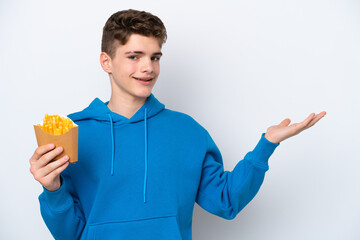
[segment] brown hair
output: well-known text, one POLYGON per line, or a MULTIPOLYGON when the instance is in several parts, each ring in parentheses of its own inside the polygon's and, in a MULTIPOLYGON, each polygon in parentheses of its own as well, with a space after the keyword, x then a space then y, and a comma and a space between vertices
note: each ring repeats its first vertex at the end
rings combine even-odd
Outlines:
POLYGON ((102 38, 101 51, 106 53, 112 58, 114 58, 116 49, 119 43, 125 45, 132 34, 138 34, 149 37, 154 37, 158 40, 160 47, 166 42, 167 36, 166 29, 162 21, 156 16, 148 12, 130 9, 128 10, 119 11, 110 16, 103 28, 103 34, 102 38))

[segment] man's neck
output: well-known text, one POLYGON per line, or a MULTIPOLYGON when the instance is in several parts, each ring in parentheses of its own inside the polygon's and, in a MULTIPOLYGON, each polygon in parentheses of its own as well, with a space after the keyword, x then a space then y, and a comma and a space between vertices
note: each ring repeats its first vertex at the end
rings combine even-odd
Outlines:
POLYGON ((126 97, 121 95, 112 94, 109 102, 107 106, 111 111, 121 115, 129 119, 143 106, 146 101, 147 98, 137 98, 127 95, 126 97))

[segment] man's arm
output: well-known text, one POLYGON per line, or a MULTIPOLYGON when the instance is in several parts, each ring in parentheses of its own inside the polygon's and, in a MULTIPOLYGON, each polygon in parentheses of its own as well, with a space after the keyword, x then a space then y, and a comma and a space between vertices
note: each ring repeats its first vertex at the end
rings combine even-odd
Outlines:
POLYGON ((48 228, 55 239, 66 240, 79 239, 85 225, 85 218, 80 206, 80 203, 73 190, 70 178, 64 171, 69 164, 69 158, 67 155, 55 161, 50 162, 63 151, 62 147, 58 147, 54 149, 54 144, 48 144, 37 148, 30 160, 30 171, 34 177, 43 187, 43 192, 39 197, 40 206, 41 210, 41 214, 48 228))
POLYGON ((317 115, 312 114, 302 122, 288 126, 291 120, 286 119, 279 124, 268 128, 267 132, 263 135, 253 151, 247 153, 243 160, 238 162, 232 172, 224 171, 222 158, 219 150, 214 142, 208 132, 206 132, 206 140, 207 148, 203 165, 201 179, 197 194, 196 201, 202 208, 218 216, 228 219, 232 219, 254 198, 262 184, 265 174, 268 169, 268 160, 277 146, 284 140, 299 133, 304 130, 312 126, 323 117, 327 113, 323 112, 317 115))

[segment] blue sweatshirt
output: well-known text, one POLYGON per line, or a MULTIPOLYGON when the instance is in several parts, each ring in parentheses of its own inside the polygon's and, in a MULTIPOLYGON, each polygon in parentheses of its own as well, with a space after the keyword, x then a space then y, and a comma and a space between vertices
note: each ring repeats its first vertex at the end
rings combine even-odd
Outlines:
POLYGON ((192 216, 195 202, 209 212, 226 219, 232 219, 251 201, 258 191, 263 181, 265 173, 268 169, 268 159, 279 144, 270 142, 262 135, 254 150, 246 154, 245 158, 237 164, 233 171, 224 171, 221 153, 208 132, 191 117, 183 113, 167 109, 151 94, 143 106, 129 119, 111 111, 104 102, 97 98, 84 110, 68 115, 79 127, 79 161, 68 166, 61 174, 61 187, 55 191, 49 191, 44 188, 39 198, 42 216, 53 237, 60 240, 85 239, 166 240, 192 240, 192 216))

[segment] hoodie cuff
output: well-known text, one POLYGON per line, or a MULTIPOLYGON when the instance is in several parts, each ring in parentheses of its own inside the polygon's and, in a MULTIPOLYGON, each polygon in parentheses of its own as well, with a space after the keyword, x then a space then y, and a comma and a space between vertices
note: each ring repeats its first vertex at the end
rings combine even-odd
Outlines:
POLYGON ((47 204, 51 211, 56 212, 63 212, 68 209, 72 205, 73 201, 71 196, 67 190, 66 188, 66 184, 63 180, 62 183, 59 189, 55 191, 50 191, 43 187, 43 191, 42 195, 47 204))
POLYGON ((280 144, 281 143, 275 143, 271 142, 265 138, 265 133, 262 133, 261 138, 258 143, 254 149, 251 153, 252 157, 250 159, 254 164, 262 168, 268 169, 269 168, 268 164, 268 160, 275 150, 280 144))

